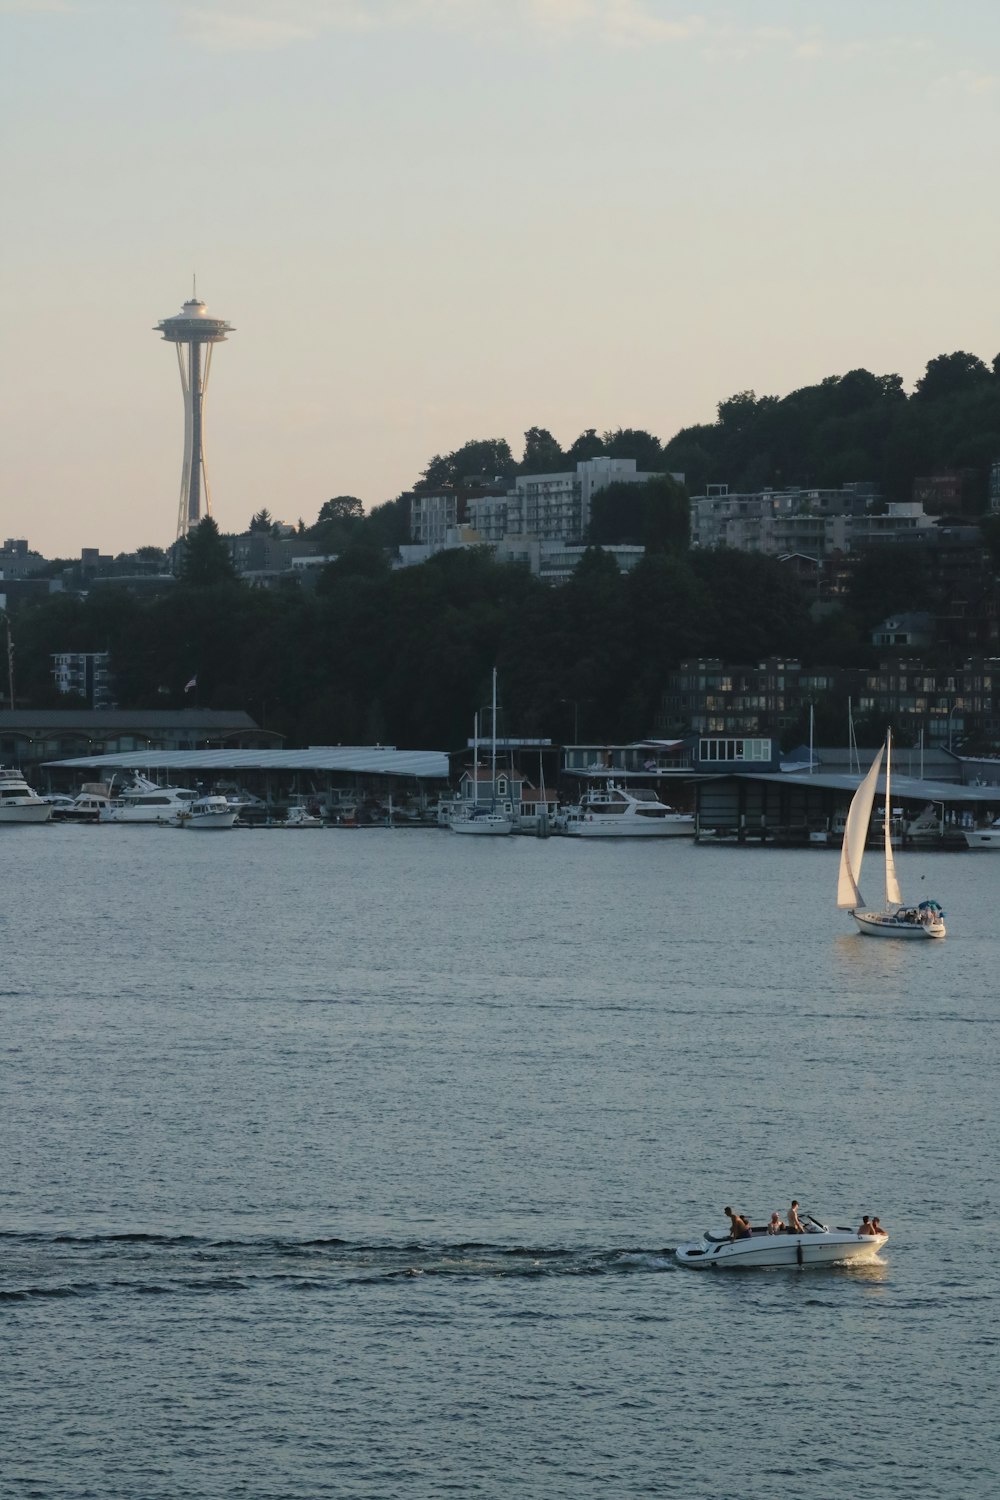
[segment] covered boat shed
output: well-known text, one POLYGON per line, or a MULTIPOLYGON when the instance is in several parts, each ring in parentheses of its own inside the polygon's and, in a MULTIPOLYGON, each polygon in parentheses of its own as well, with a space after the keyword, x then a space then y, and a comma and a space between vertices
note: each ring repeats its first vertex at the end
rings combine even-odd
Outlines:
MULTIPOLYGON (((696 838, 704 841, 798 843, 823 842, 823 834, 832 834, 839 840, 847 810, 861 779, 857 774, 775 773, 732 773, 700 780, 696 787, 696 838)), ((963 785, 894 774, 892 778, 892 804, 906 809, 912 819, 930 805, 937 810, 942 836, 950 826, 957 831, 965 821, 980 824, 1000 815, 1000 786, 963 785)), ((877 795, 884 796, 884 777, 879 778, 877 795)))
POLYGON ((412 751, 380 746, 315 746, 299 750, 234 749, 139 751, 81 757, 45 762, 46 771, 58 774, 59 785, 68 785, 85 773, 97 773, 104 779, 114 773, 138 771, 155 781, 179 784, 236 782, 270 802, 291 794, 342 789, 358 793, 401 795, 410 792, 425 794, 448 785, 448 754, 437 751, 412 751))

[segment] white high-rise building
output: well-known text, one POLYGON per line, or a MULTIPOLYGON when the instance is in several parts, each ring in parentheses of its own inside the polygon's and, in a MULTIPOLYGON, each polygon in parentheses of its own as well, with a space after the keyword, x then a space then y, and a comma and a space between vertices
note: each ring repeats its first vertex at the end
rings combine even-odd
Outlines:
MULTIPOLYGON (((467 520, 485 542, 496 543, 510 536, 530 536, 538 540, 580 544, 586 540, 594 496, 613 483, 644 483, 657 475, 636 469, 636 460, 600 456, 577 464, 575 472, 517 476, 513 490, 504 495, 469 499, 467 520)), ((679 481, 683 483, 683 475, 671 475, 679 481)))

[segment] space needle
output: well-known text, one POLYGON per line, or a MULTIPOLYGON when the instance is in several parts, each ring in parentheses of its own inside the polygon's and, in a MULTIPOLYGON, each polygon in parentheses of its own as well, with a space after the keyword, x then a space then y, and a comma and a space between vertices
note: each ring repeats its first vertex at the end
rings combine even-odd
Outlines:
POLYGON ((210 495, 204 461, 203 416, 213 345, 223 341, 234 328, 225 320, 209 316, 206 305, 194 292, 191 300, 184 303, 179 314, 161 321, 156 327, 164 339, 176 345, 183 397, 185 418, 184 453, 179 506, 177 537, 182 539, 202 519, 202 496, 204 492, 205 514, 211 514, 210 495))

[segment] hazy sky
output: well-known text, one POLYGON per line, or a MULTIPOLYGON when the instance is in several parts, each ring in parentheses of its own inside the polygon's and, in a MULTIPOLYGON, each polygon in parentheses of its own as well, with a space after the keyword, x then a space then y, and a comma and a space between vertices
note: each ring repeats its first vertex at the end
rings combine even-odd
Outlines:
POLYGON ((373 506, 411 485, 431 456, 474 438, 506 436, 519 457, 526 427, 545 425, 566 445, 587 427, 644 426, 665 439, 686 423, 714 420, 716 402, 746 387, 775 395, 859 365, 916 380, 930 356, 963 348, 990 360, 998 349, 997 207, 1000 5, 982 0, 317 0, 0 0, 4 329, 0 535, 24 537, 49 556, 171 542, 175 533, 182 444, 182 403, 174 351, 151 330, 190 294, 192 270, 209 308, 237 330, 215 353, 205 424, 213 512, 224 530, 242 529, 256 509, 311 523, 326 497, 349 492, 373 506))

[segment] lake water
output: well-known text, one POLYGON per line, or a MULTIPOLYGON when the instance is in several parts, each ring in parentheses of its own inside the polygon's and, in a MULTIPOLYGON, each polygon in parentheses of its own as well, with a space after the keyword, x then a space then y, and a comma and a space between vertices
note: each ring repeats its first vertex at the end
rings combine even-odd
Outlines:
POLYGON ((858 937, 835 907, 836 853, 519 839, 470 841, 434 831, 236 831, 211 837, 172 830, 55 827, 0 830, 5 869, 0 1022, 4 1188, 0 1228, 0 1495, 48 1500, 500 1496, 547 1500, 849 1492, 869 1497, 993 1497, 999 1488, 994 1410, 998 1348, 998 860, 987 854, 901 856, 904 894, 940 898, 950 921, 945 943, 894 943, 858 937), (845 1224, 879 1212, 892 1234, 882 1264, 854 1270, 699 1273, 675 1268, 670 1248, 721 1221, 725 1203, 763 1218, 796 1197, 818 1217, 845 1224))

